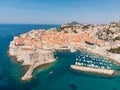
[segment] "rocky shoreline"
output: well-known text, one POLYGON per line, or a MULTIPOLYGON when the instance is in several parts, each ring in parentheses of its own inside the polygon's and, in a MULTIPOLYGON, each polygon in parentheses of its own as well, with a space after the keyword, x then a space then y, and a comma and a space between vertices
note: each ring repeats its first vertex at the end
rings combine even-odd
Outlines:
POLYGON ((116 53, 112 53, 111 48, 115 48, 120 47, 120 42, 118 36, 119 38, 120 32, 119 28, 120 26, 120 22, 116 23, 112 23, 103 25, 93 25, 89 24, 87 25, 81 24, 73 25, 71 24, 67 25, 62 25, 62 27, 60 28, 53 28, 46 30, 33 30, 24 34, 19 35, 14 37, 13 41, 10 42, 8 54, 10 57, 15 58, 17 62, 23 62, 23 65, 29 65, 30 67, 28 71, 26 73, 22 78, 22 80, 27 80, 32 78, 32 73, 35 68, 40 65, 47 64, 45 63, 50 63, 55 61, 54 54, 55 51, 58 50, 69 50, 72 52, 74 52, 79 49, 82 49, 92 53, 98 54, 104 57, 110 58, 111 59, 117 63, 120 64, 120 54, 116 53))

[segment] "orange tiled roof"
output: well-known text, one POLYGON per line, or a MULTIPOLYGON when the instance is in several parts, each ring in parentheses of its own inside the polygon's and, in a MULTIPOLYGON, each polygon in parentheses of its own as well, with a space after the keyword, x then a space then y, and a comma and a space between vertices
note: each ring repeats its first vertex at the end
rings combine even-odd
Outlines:
POLYGON ((31 48, 23 48, 23 50, 31 50, 31 48))

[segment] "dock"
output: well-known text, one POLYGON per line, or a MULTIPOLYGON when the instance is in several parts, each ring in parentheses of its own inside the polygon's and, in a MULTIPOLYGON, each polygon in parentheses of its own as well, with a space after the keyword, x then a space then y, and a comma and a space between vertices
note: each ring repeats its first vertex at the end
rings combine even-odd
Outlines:
POLYGON ((48 64, 55 62, 56 59, 50 59, 52 60, 48 59, 50 60, 46 62, 40 62, 34 63, 32 66, 31 64, 28 70, 21 79, 23 81, 29 80, 34 76, 32 75, 34 71, 38 66, 48 64))
POLYGON ((104 75, 109 76, 113 76, 115 74, 115 70, 102 69, 98 68, 94 68, 82 66, 75 65, 71 65, 71 69, 79 71, 92 73, 104 75))

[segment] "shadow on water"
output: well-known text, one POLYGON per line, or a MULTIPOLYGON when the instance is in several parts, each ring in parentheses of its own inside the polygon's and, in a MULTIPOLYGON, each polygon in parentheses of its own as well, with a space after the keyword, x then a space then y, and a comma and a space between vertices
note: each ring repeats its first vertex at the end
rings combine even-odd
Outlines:
POLYGON ((119 90, 117 88, 113 88, 112 90, 119 90))
POLYGON ((74 84, 70 84, 69 87, 73 90, 77 90, 77 86, 74 84))

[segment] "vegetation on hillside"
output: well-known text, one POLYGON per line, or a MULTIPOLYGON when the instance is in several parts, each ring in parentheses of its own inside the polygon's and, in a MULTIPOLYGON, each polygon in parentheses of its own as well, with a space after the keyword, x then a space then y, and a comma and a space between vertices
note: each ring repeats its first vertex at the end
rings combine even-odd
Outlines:
POLYGON ((120 54, 120 47, 116 48, 112 48, 106 51, 112 52, 110 53, 115 53, 120 54))
POLYGON ((116 40, 120 40, 120 36, 118 36, 114 38, 114 42, 116 40))

